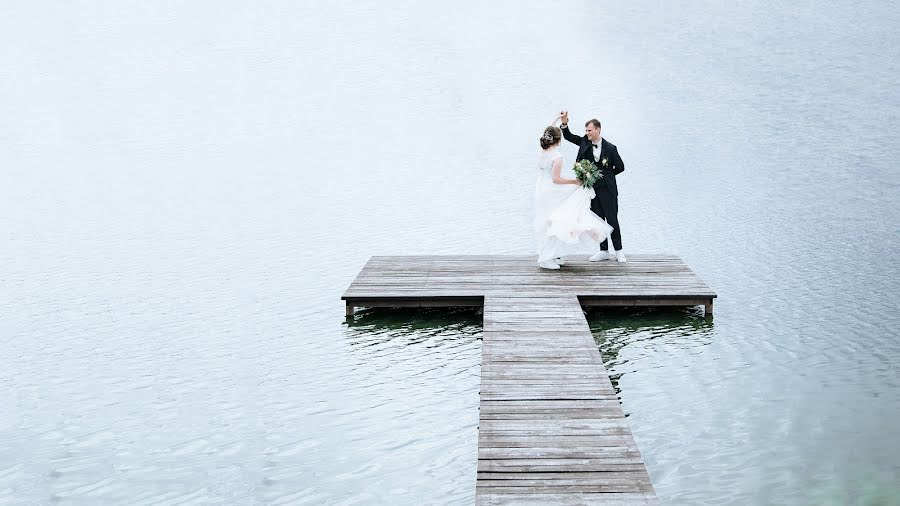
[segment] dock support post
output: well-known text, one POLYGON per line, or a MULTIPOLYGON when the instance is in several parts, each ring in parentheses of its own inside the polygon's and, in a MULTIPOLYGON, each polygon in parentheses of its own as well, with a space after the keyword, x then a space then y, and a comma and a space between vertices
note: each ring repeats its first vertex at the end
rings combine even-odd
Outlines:
POLYGON ((355 308, 350 301, 347 301, 346 306, 346 313, 345 313, 347 317, 354 316, 355 312, 355 308))
POLYGON ((705 314, 710 317, 713 313, 713 299, 709 299, 707 303, 704 305, 705 309, 705 314))

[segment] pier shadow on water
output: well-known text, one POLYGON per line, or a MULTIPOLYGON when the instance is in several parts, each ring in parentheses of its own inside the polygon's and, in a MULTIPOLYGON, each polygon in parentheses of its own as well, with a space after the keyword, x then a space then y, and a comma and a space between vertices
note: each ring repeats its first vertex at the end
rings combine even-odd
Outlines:
POLYGON ((702 349, 713 341, 713 318, 704 314, 703 307, 679 308, 603 308, 591 307, 586 312, 586 317, 595 341, 599 348, 604 365, 607 369, 616 392, 621 397, 619 381, 623 375, 649 367, 654 367, 657 354, 662 353, 669 355, 688 355, 700 353, 702 349))
POLYGON ((373 351, 386 348, 409 347, 419 347, 427 349, 479 346, 482 335, 482 312, 481 308, 457 307, 442 307, 440 308, 368 308, 345 320, 345 336, 351 349, 373 351))

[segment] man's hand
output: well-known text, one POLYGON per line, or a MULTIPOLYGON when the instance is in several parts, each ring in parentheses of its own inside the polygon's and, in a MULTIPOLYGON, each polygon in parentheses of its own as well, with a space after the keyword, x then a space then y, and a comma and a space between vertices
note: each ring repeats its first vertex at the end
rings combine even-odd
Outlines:
POLYGON ((560 114, 561 122, 563 126, 567 125, 568 123, 568 112, 563 110, 560 114))

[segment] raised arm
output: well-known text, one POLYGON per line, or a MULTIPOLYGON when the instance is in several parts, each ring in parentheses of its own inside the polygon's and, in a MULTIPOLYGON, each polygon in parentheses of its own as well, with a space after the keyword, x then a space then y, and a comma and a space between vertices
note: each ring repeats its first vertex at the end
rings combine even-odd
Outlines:
POLYGON ((561 157, 554 161, 552 167, 551 171, 552 179, 553 183, 558 184, 581 184, 580 180, 575 179, 561 178, 561 170, 563 158, 561 157))
POLYGON ((568 115, 567 111, 563 111, 560 116, 562 123, 560 127, 562 132, 563 137, 568 141, 572 143, 580 146, 582 138, 572 133, 568 128, 568 115))

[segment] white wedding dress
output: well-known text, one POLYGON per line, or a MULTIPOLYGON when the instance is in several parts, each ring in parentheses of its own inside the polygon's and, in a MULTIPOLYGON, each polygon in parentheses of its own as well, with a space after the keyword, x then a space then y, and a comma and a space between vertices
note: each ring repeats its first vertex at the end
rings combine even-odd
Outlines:
POLYGON ((601 241, 612 231, 612 227, 590 210, 590 203, 595 194, 593 189, 571 184, 557 184, 553 182, 552 167, 555 161, 563 159, 562 153, 556 147, 548 150, 542 150, 539 159, 539 173, 535 188, 536 215, 534 225, 538 249, 538 262, 551 261, 562 256, 586 250, 596 252, 601 241))

